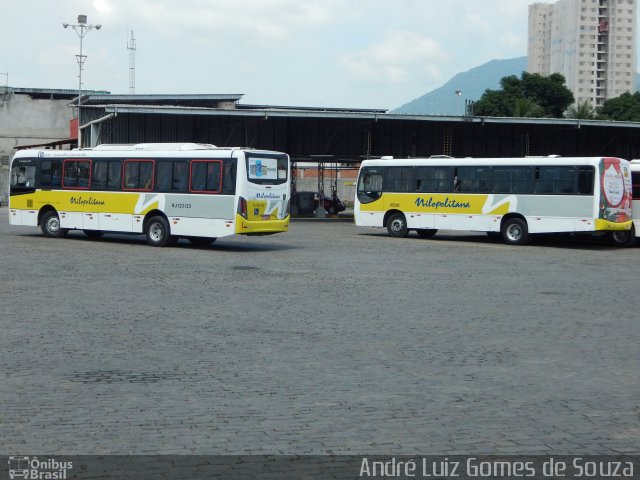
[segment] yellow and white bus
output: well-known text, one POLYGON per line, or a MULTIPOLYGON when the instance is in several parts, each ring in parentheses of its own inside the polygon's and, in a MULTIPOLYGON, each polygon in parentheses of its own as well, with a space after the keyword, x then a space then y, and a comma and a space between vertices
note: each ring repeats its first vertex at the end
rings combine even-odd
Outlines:
POLYGON ((23 150, 16 153, 11 163, 9 215, 11 225, 40 226, 46 237, 62 237, 71 229, 81 229, 90 237, 99 237, 105 232, 144 233, 151 246, 165 246, 173 244, 182 236, 195 245, 208 245, 218 238, 235 234, 262 235, 288 231, 290 219, 290 158, 283 153, 242 148, 218 148, 210 144, 176 144, 101 145, 94 148, 67 151, 53 150, 23 150))
POLYGON ((580 158, 538 157, 485 159, 438 157, 416 159, 383 158, 363 161, 360 168, 355 201, 355 221, 357 226, 386 228, 392 237, 406 237, 410 230, 416 230, 420 237, 432 237, 438 229, 478 231, 500 234, 507 244, 526 244, 531 234, 558 232, 628 231, 631 227, 631 178, 629 161, 608 157, 580 158))

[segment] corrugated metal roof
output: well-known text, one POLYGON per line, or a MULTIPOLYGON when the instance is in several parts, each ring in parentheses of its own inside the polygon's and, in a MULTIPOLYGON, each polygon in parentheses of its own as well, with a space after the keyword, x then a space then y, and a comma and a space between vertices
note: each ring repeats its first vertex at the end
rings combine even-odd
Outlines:
POLYGON ((145 94, 143 95, 133 94, 111 95, 106 96, 100 95, 91 95, 83 96, 83 105, 110 104, 120 104, 137 105, 142 104, 147 105, 151 104, 156 105, 171 105, 198 106, 197 104, 202 104, 202 106, 211 106, 212 103, 225 102, 236 102, 240 100, 244 94, 145 94))
MULTIPOLYGON (((76 98, 78 94, 78 89, 61 89, 39 88, 8 87, 7 87, 10 93, 29 95, 33 97, 44 98, 52 98, 69 99, 76 98)), ((110 93, 106 91, 101 91, 83 90, 83 96, 86 94, 96 95, 101 94, 104 96, 110 93)))
POLYGON ((102 105, 106 113, 164 114, 175 115, 187 115, 256 117, 329 118, 341 118, 350 119, 357 118, 379 120, 406 120, 430 122, 442 122, 486 124, 526 124, 549 125, 562 125, 573 128, 588 127, 640 128, 640 122, 629 122, 576 119, 499 117, 467 117, 384 113, 364 110, 360 111, 300 110, 286 110, 270 108, 258 109, 224 109, 195 107, 136 105, 102 105))
POLYGON ((264 110, 275 111, 279 110, 286 111, 298 111, 321 112, 353 112, 376 113, 384 113, 389 110, 383 109, 374 109, 352 108, 328 107, 293 106, 258 105, 240 104, 236 108, 240 110, 264 110))

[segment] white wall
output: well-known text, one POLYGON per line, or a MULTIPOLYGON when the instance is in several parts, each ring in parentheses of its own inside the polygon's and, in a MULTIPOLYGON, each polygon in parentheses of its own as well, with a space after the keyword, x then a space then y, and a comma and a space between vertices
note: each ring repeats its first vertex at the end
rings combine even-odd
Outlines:
POLYGON ((27 94, 23 94, 8 93, 0 88, 0 200, 4 206, 8 201, 8 161, 13 157, 15 146, 51 142, 69 138, 69 123, 73 115, 73 110, 69 107, 70 99, 33 99, 27 94))

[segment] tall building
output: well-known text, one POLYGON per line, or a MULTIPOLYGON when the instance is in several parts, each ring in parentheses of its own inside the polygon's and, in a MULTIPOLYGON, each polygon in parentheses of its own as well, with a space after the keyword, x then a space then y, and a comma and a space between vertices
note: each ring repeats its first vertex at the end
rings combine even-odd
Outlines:
POLYGON ((605 100, 617 97, 626 92, 635 92, 637 23, 636 18, 636 0, 560 0, 555 3, 536 3, 529 6, 528 31, 528 72, 546 75, 560 72, 566 79, 567 87, 573 92, 576 102, 588 101, 594 106, 602 106, 605 100))

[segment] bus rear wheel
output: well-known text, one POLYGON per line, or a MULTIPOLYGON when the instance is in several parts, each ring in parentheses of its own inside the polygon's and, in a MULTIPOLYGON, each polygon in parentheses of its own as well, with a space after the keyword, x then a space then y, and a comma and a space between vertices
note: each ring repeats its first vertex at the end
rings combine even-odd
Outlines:
POLYGON ((166 218, 159 216, 155 216, 148 220, 146 224, 146 238, 149 245, 156 247, 163 247, 172 245, 176 243, 177 238, 170 234, 170 225, 166 218))
POLYGON ((55 238, 59 238, 63 237, 68 233, 68 229, 61 228, 60 224, 60 220, 56 211, 50 210, 43 215, 41 219, 41 229, 43 233, 46 237, 55 238))
POLYGON ((409 232, 404 214, 398 212, 390 215, 387 221, 387 229, 390 236, 398 238, 403 238, 407 236, 409 232))
POLYGON ((617 231, 611 232, 610 238, 612 242, 615 246, 624 247, 630 247, 635 245, 636 241, 635 230, 635 225, 630 230, 624 231, 617 231))
POLYGON ((521 245, 526 243, 529 239, 528 227, 526 221, 520 218, 512 218, 505 220, 502 226, 501 233, 504 242, 511 245, 521 245))

